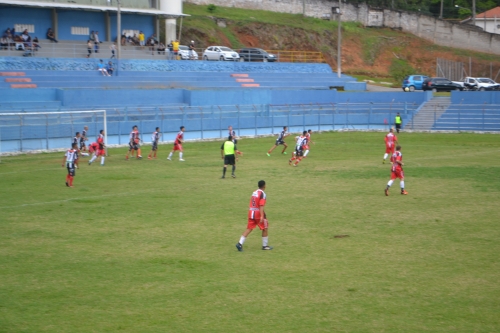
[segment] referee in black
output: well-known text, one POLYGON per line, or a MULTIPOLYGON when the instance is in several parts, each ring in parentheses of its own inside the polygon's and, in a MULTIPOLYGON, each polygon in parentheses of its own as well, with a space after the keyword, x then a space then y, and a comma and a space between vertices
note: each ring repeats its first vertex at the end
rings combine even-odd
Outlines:
POLYGON ((235 172, 236 167, 236 163, 237 157, 236 159, 235 153, 237 150, 236 144, 232 141, 233 137, 230 135, 227 140, 222 144, 221 149, 221 156, 224 161, 223 174, 221 178, 224 179, 225 177, 226 172, 227 168, 227 165, 232 165, 232 177, 236 179, 235 172))

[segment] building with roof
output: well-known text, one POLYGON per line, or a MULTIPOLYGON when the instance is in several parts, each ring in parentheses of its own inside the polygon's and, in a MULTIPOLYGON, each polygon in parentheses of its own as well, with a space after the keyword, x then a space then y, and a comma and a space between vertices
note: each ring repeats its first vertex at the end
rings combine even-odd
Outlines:
POLYGON ((56 39, 63 40, 87 41, 92 31, 99 31, 100 41, 117 41, 118 4, 120 6, 120 19, 121 33, 127 35, 139 34, 141 30, 147 37, 155 33, 159 37, 159 21, 165 19, 167 28, 167 39, 175 39, 176 18, 185 16, 182 12, 182 0, 0 0, 0 21, 3 25, 2 33, 8 28, 14 28, 17 34, 27 29, 31 36, 45 39, 46 33, 50 27, 54 31, 56 39))
MULTIPOLYGON (((476 15, 475 20, 475 25, 481 28, 486 32, 497 34, 500 34, 500 6, 476 15)), ((470 17, 460 22, 463 23, 472 24, 473 22, 472 18, 470 17)))

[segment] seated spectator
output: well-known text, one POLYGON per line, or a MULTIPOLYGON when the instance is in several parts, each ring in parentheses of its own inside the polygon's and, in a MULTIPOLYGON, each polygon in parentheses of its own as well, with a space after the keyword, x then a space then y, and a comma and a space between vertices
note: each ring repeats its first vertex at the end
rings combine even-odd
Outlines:
POLYGON ((6 50, 8 49, 9 45, 9 43, 7 38, 4 33, 4 35, 1 37, 0 42, 0 48, 6 50))
POLYGON ((154 41, 155 44, 158 44, 158 38, 157 40, 156 34, 152 34, 149 38, 149 39, 154 41))
POLYGON ((100 71, 101 72, 103 76, 110 76, 107 71, 103 63, 103 60, 101 59, 98 65, 98 71, 100 71))
POLYGON ((37 37, 35 37, 32 42, 33 49, 34 48, 36 48, 37 49, 42 47, 39 45, 39 41, 37 37))
POLYGON ((124 46, 125 46, 127 41, 127 37, 124 35, 122 35, 121 38, 121 45, 124 46))
POLYGON ((131 38, 133 46, 134 45, 140 45, 139 40, 139 39, 135 33, 134 36, 131 38))
POLYGON ((114 70, 113 65, 114 64, 110 61, 109 61, 106 67, 106 69, 109 75, 112 75, 114 70))
POLYGON ((21 35, 21 37, 24 43, 25 42, 30 42, 31 40, 31 39, 27 30, 26 28, 21 35))
POLYGON ((55 39, 55 35, 52 29, 50 28, 49 28, 46 34, 47 39, 51 40, 50 41, 58 43, 59 42, 55 39))
POLYGON ((158 54, 163 54, 164 56, 166 48, 164 44, 160 42, 157 48, 158 54))

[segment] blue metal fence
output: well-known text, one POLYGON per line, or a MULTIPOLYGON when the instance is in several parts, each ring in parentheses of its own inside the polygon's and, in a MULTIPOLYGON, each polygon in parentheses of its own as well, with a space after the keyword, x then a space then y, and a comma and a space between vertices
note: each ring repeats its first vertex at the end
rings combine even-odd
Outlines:
MULTIPOLYGON (((381 104, 373 103, 334 103, 328 104, 252 105, 233 105, 193 107, 187 106, 170 107, 130 108, 115 108, 106 110, 107 135, 108 145, 122 145, 128 143, 128 136, 133 126, 138 125, 144 142, 150 142, 150 134, 159 126, 162 133, 162 141, 171 141, 181 125, 186 127, 185 139, 189 140, 222 138, 226 135, 228 125, 232 126, 239 136, 251 136, 275 134, 285 125, 294 133, 305 129, 322 130, 357 129, 385 129, 398 111, 406 118, 411 117, 417 108, 418 104, 400 103, 381 104)), ((102 114, 92 114, 79 112, 75 110, 63 110, 59 109, 57 114, 45 112, 33 115, 13 114, 0 113, 0 129, 1 153, 67 148, 76 132, 82 130, 84 126, 88 126, 89 141, 94 141, 100 129, 104 129, 104 120, 102 114), (59 113, 65 111, 69 113, 59 113)))

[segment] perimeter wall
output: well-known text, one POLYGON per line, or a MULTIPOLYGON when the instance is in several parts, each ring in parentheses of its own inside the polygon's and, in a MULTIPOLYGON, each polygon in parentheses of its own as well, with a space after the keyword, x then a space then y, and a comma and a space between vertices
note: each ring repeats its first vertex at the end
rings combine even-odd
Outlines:
MULTIPOLYGON (((443 46, 466 49, 489 53, 500 54, 500 35, 482 31, 476 27, 464 24, 457 24, 412 12, 396 11, 370 7, 364 3, 353 4, 349 3, 342 3, 342 21, 354 21, 362 23, 365 27, 384 27, 400 29, 443 46)), ((327 18, 331 16, 333 7, 339 7, 339 1, 325 0, 189 0, 188 2, 200 5, 214 4, 220 6, 233 7, 298 14, 319 18, 327 18)))

